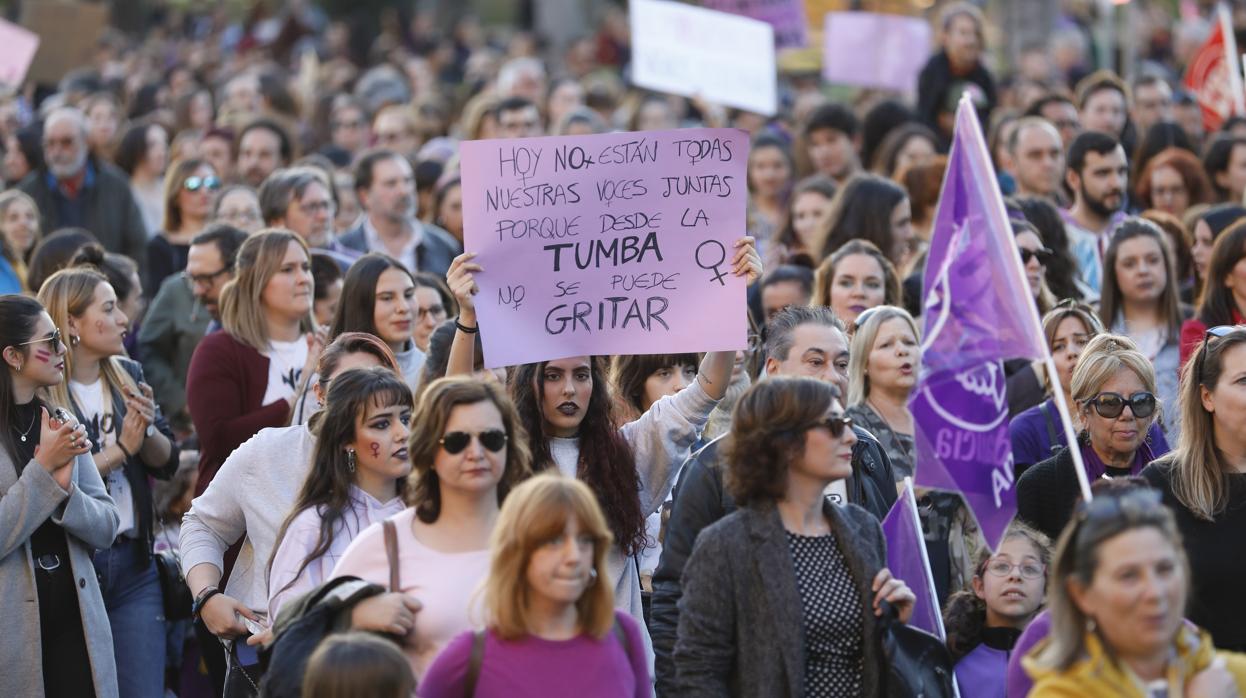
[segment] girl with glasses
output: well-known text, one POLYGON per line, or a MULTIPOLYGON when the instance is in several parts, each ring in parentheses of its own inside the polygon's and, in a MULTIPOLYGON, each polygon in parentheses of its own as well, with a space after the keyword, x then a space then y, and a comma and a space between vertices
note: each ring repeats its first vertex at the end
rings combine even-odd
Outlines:
POLYGON ((83 427, 67 414, 65 423, 55 416, 56 405, 37 393, 65 381, 63 363, 67 350, 53 321, 38 302, 22 295, 0 295, 0 343, 4 365, 0 377, 0 528, 6 532, 0 550, 0 613, 6 622, 0 652, 6 667, 0 674, 0 694, 8 696, 117 696, 117 679, 109 621, 91 560, 94 549, 109 549, 118 529, 118 513, 90 456, 92 444, 83 427))
POLYGON ((211 217, 213 200, 221 184, 215 169, 205 160, 192 158, 176 162, 169 168, 164 185, 163 221, 147 245, 147 290, 152 297, 166 278, 185 270, 190 244, 194 237, 204 230, 211 217))
POLYGON ((354 612, 355 623, 376 613, 388 626, 385 631, 399 637, 417 680, 421 680, 435 657, 450 640, 480 619, 480 600, 475 590, 488 574, 490 559, 489 541, 498 520, 500 505, 511 489, 530 474, 530 459, 526 436, 517 413, 500 386, 467 378, 445 378, 432 383, 423 395, 411 425, 408 447, 413 470, 405 499, 409 507, 392 518, 396 542, 396 561, 389 560, 384 526, 376 523, 359 534, 340 558, 330 577, 352 576, 385 586, 395 593, 364 602, 354 612), (396 578, 399 588, 389 588, 396 578), (403 606, 394 608, 395 599, 403 606))
MULTIPOLYGON (((1167 452, 1167 444, 1149 440, 1148 432, 1161 413, 1161 406, 1156 395, 1156 379, 1152 364, 1128 337, 1102 333, 1088 343, 1072 374, 1070 408, 1076 410, 1082 428, 1077 443, 1070 446, 1079 449, 1089 480, 1137 475, 1148 463, 1167 452)), ((1028 468, 1017 481, 1018 519, 1052 538, 1056 537, 1070 519, 1080 491, 1073 458, 1067 447, 1055 455, 1028 468)))
POLYGON ((800 378, 773 377, 750 387, 736 407, 728 440, 727 489, 741 507, 700 534, 682 573, 683 592, 674 654, 680 696, 883 696, 887 663, 880 651, 879 622, 883 601, 890 603, 906 623, 915 601, 912 591, 886 569, 885 543, 879 521, 856 504, 835 505, 823 494, 831 483, 851 476, 852 448, 857 439, 844 413, 835 387, 826 382, 800 378))
POLYGON ((1185 617, 1209 631, 1219 648, 1246 653, 1246 629, 1241 621, 1246 617, 1246 603, 1241 594, 1241 580, 1246 578, 1246 557, 1241 554, 1241 540, 1246 528, 1246 329, 1239 327, 1220 327, 1210 330, 1186 367, 1181 386, 1180 406, 1184 427, 1177 449, 1145 469, 1141 475, 1162 492, 1164 503, 1172 510, 1185 540, 1184 550, 1189 559, 1191 591, 1185 617))
POLYGON ((1046 536, 1015 522, 1006 532, 996 552, 985 549, 980 553, 970 588, 955 593, 948 599, 943 612, 948 647, 955 662, 955 676, 963 694, 993 698, 1005 698, 1005 674, 1010 654, 1022 632, 1038 613, 1043 604, 1046 579, 1046 568, 1050 560, 1050 543, 1046 536))

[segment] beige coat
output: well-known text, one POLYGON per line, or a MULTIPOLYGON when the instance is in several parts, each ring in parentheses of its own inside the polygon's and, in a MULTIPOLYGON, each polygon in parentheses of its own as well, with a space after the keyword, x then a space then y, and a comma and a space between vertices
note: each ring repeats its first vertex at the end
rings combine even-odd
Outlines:
POLYGON ((98 471, 89 456, 81 455, 73 466, 75 470, 69 491, 62 490, 48 472, 34 460, 27 464, 19 478, 10 456, 0 447, 0 621, 3 628, 0 639, 0 696, 44 697, 40 635, 40 620, 30 536, 49 516, 66 530, 72 570, 78 585, 78 598, 97 698, 115 698, 118 694, 111 630, 92 562, 93 550, 110 548, 119 526, 119 517, 115 504, 108 495, 98 471))

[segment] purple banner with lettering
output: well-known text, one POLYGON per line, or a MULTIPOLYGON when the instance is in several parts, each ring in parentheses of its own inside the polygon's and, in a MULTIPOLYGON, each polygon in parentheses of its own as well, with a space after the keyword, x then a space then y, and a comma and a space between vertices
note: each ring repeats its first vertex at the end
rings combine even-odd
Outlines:
POLYGON ((960 491, 976 517, 993 550, 1016 511, 1012 453, 1008 430, 1008 409, 1003 361, 1014 358, 1043 359, 1047 351, 987 151, 972 104, 963 98, 957 110, 955 132, 932 235, 923 286, 925 303, 921 374, 909 403, 914 419, 917 457, 916 480, 919 485, 960 491))
POLYGON ((460 148, 466 250, 479 254, 477 309, 486 365, 497 367, 582 355, 681 353, 741 349, 748 345, 744 279, 731 275, 735 242, 746 234, 748 135, 737 129, 688 129, 667 131, 464 142, 460 148))
POLYGON ((906 479, 906 486, 882 522, 882 527, 887 543, 887 566, 893 576, 905 582, 911 589, 916 597, 913 614, 908 624, 919 628, 942 640, 946 639, 937 598, 913 493, 912 482, 906 479))
POLYGON ((807 43, 806 18, 803 0, 703 0, 701 4, 705 8, 744 16, 769 23, 774 28, 775 49, 803 48, 807 43))

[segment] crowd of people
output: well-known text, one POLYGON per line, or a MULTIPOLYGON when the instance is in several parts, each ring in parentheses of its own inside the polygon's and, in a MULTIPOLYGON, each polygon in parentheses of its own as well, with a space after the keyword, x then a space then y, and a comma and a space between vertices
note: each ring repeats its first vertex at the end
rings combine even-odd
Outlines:
POLYGON ((630 46, 624 7, 605 1, 590 33, 560 42, 517 27, 485 27, 473 16, 261 1, 240 17, 155 2, 142 37, 106 33, 90 60, 58 81, 0 92, 0 358, 0 620, 0 694, 18 696, 793 696, 902 696, 906 670, 892 639, 931 586, 946 636, 926 659, 967 697, 1246 695, 1246 602, 1235 584, 1246 572, 1237 544, 1246 519, 1246 114, 1205 129, 1197 97, 1180 86, 1181 71, 1216 19, 1209 8, 1137 2, 1146 45, 1127 82, 1092 57, 1093 10, 1069 3, 1045 44, 1026 48, 1003 71, 998 28, 974 3, 940 3, 929 13, 939 42, 909 95, 827 89, 814 75, 784 74, 778 113, 770 117, 628 85, 630 46), (469 140, 675 129, 695 125, 748 131, 746 229, 733 231, 732 273, 748 285, 749 316, 747 349, 702 353, 563 357, 489 369, 475 303, 483 268, 466 248, 458 144, 469 140), (930 579, 900 579, 890 571, 883 522, 920 468, 909 402, 922 371, 923 280, 958 99, 971 95, 987 138, 1017 252, 1034 306, 1058 376, 1030 359, 1004 361, 1018 514, 993 550, 958 492, 915 490, 930 579), (1077 463, 1093 483, 1094 498, 1082 501, 1077 463))

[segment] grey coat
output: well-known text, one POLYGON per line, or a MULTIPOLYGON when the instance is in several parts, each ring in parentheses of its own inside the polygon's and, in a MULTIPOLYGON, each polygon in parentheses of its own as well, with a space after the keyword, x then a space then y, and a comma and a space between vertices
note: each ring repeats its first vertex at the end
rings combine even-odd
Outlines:
POLYGON ((42 698, 44 694, 40 637, 40 622, 34 565, 29 543, 31 535, 49 516, 66 531, 72 571, 77 580, 78 598, 97 698, 112 698, 119 695, 110 626, 92 562, 93 550, 110 548, 119 526, 119 515, 90 456, 84 455, 76 459, 70 491, 66 493, 40 464, 32 459, 19 476, 9 455, 0 448, 0 618, 5 626, 0 642, 0 696, 21 696, 25 698, 42 698))
MULTIPOLYGON (((683 570, 678 631, 674 654, 679 697, 799 698, 804 695, 805 651, 802 624, 802 606, 787 538, 776 507, 742 508, 702 531, 683 570)), ((837 506, 827 501, 822 508, 861 594, 864 674, 861 695, 870 698, 882 695, 884 670, 878 626, 873 611, 872 580, 886 564, 885 540, 878 520, 856 504, 837 506)))

